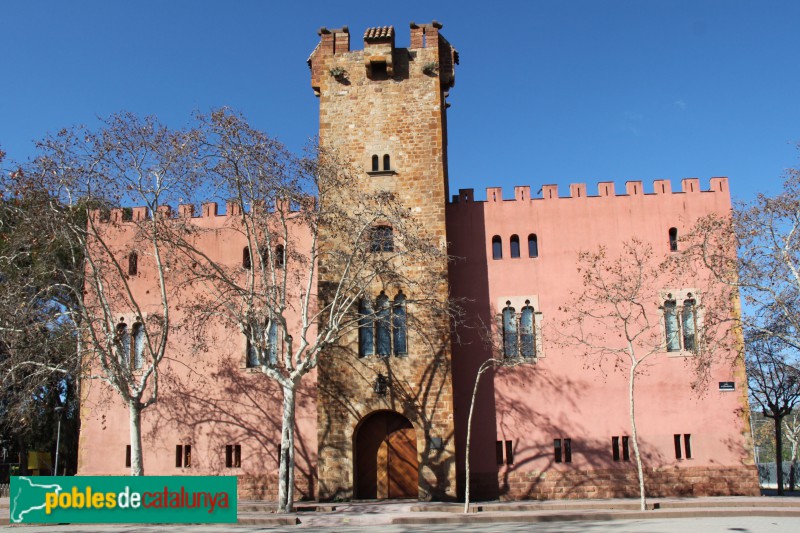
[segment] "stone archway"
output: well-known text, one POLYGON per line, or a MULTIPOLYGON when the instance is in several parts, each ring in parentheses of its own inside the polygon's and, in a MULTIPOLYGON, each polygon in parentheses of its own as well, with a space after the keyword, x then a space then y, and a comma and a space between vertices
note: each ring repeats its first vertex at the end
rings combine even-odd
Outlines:
POLYGON ((378 411, 367 416, 356 429, 354 453, 356 499, 382 499, 417 498, 419 491, 419 465, 418 461, 416 431, 408 419, 394 411, 378 411))

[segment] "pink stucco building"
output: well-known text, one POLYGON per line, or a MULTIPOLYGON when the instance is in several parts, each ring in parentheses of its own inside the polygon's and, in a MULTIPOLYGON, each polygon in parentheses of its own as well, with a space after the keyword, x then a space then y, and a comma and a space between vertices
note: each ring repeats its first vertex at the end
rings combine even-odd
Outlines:
MULTIPOLYGON (((344 377, 326 361, 307 378, 298 399, 297 496, 311 499, 419 497, 448 499, 463 494, 466 423, 476 371, 488 357, 526 357, 531 363, 487 374, 478 392, 471 457, 474 496, 512 499, 633 496, 637 493, 624 373, 587 363, 579 349, 564 344, 557 335, 562 309, 583 287, 576 265, 577 253, 606 245, 609 257, 622 252, 622 243, 634 237, 651 246, 658 258, 668 258, 695 220, 710 213, 726 215, 731 208, 727 178, 684 179, 674 191, 670 181, 626 182, 625 186, 572 184, 568 195, 554 185, 515 187, 513 192, 489 187, 483 200, 470 189, 448 197, 446 98, 454 83, 458 54, 434 24, 412 24, 409 48, 396 47, 393 27, 367 29, 363 50, 351 50, 349 29, 321 29, 320 43, 309 58, 314 92, 320 99, 320 142, 336 147, 364 172, 361 178, 397 193, 425 219, 427 227, 446 236, 452 261, 445 266, 451 295, 464 303, 465 320, 438 353, 446 362, 432 381, 441 393, 426 404, 396 401, 391 394, 375 395, 375 378, 388 363, 406 383, 419 383, 414 376, 430 357, 412 338, 406 353, 353 357, 348 366, 359 370, 344 377), (501 339, 505 308, 513 308, 514 343, 493 351, 484 341, 486 326, 501 339), (326 392, 330 387, 353 398, 349 412, 340 414, 326 392), (392 488, 392 476, 405 481, 392 488)), ((280 430, 280 389, 247 364, 247 344, 239 332, 221 325, 213 330, 206 351, 189 353, 179 333, 172 340, 159 402, 143 414, 145 473, 161 475, 238 475, 240 497, 275 498, 280 430)), ((685 336, 671 346, 667 338, 637 385, 638 430, 651 495, 756 494, 758 488, 750 441, 746 382, 743 366, 731 363, 730 353, 720 353, 703 390, 692 389, 691 349, 685 336)), ((79 475, 125 474, 129 424, 123 403, 99 382, 83 382, 79 475)), ((216 231, 202 244, 209 253, 241 262, 242 235, 233 230, 236 206, 219 215, 216 204, 207 204, 191 223, 216 231)), ((684 307, 689 299, 703 305, 692 278, 655 287, 684 307)), ((143 262, 131 286, 145 299, 153 281, 143 262)), ((124 222, 116 241, 122 255, 128 244, 124 222)), ((658 320, 669 321, 663 302, 652 302, 658 320)), ((141 208, 133 216, 148 216, 141 208)))

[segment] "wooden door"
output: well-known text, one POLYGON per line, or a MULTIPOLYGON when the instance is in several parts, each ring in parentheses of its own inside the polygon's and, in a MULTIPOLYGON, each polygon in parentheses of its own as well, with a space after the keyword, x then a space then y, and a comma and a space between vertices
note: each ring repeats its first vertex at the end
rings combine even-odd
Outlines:
POLYGON ((406 418, 396 413, 386 411, 372 414, 358 430, 356 442, 356 496, 361 499, 414 498, 418 497, 418 466, 415 429, 406 418))

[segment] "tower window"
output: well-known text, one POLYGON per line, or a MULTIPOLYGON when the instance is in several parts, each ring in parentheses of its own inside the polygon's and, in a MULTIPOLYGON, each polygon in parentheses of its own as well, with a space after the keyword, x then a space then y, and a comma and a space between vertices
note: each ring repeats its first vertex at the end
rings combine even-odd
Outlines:
POLYGON ((504 309, 502 314, 503 336, 503 345, 504 355, 507 357, 515 357, 518 355, 517 332, 517 319, 515 309, 511 306, 509 301, 504 309))
POLYGON ((372 158, 372 162, 371 167, 373 172, 375 172, 379 171, 379 156, 377 155, 373 155, 372 158))
POLYGON ((375 226, 370 233, 370 248, 371 252, 390 252, 394 251, 393 240, 393 228, 390 226, 375 226))
POLYGON ((562 439, 554 439, 554 463, 562 463, 562 439))
POLYGON ((135 251, 131 251, 128 257, 128 275, 131 276, 137 275, 138 271, 138 255, 135 251))
POLYGON ((510 239, 510 252, 511 258, 520 258, 520 244, 518 235, 512 235, 510 239))
POLYGON ((127 365, 130 360, 131 354, 131 337, 126 323, 122 319, 116 327, 116 334, 118 346, 118 349, 120 353, 119 361, 125 365, 127 365))
POLYGON ((175 462, 176 468, 187 468, 191 467, 191 445, 188 444, 184 445, 176 445, 175 462))
POLYGON ((497 260, 502 259, 502 241, 500 236, 494 236, 492 239, 492 259, 497 260))
POLYGON ((372 307, 368 298, 362 298, 359 304, 358 314, 359 314, 358 322, 359 328, 359 356, 363 357, 375 354, 374 343, 374 319, 372 307))
POLYGON ((673 227, 669 229, 669 248, 672 253, 678 251, 678 229, 673 227))
POLYGON ((538 248, 538 240, 536 234, 530 234, 528 237, 528 250, 530 258, 537 258, 539 253, 538 248))
POLYGON ((387 171, 391 170, 391 163, 390 156, 386 153, 383 157, 383 171, 387 171))
POLYGON ((390 309, 388 296, 382 291, 377 299, 376 325, 376 335, 377 355, 387 357, 391 354, 391 339, 390 316, 391 311, 390 309))
POLYGON ((237 444, 233 445, 226 445, 226 453, 225 462, 227 468, 237 468, 241 467, 241 445, 237 444))
POLYGON ((392 309, 393 348, 394 350, 394 355, 407 355, 407 319, 405 302, 406 298, 400 291, 395 297, 392 309))

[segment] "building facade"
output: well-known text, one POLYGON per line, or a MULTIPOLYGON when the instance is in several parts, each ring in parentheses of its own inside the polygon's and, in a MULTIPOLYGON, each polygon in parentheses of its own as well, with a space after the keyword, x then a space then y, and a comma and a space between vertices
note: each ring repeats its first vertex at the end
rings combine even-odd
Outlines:
MULTIPOLYGON (((618 193, 613 183, 600 183, 596 195, 583 184, 571 184, 569 196, 560 196, 557 186, 546 185, 532 197, 530 187, 516 187, 510 199, 498 188, 487 188, 485 200, 477 200, 472 189, 449 196, 447 166, 447 96, 454 83, 458 55, 435 23, 411 24, 409 48, 396 47, 394 27, 368 28, 362 50, 351 50, 349 28, 320 29, 320 41, 309 59, 313 90, 320 103, 320 144, 343 155, 351 166, 364 171, 353 187, 394 192, 454 260, 408 267, 436 271, 449 281, 434 297, 452 296, 463 304, 465 319, 454 325, 441 317, 430 317, 428 343, 410 337, 402 347, 390 346, 385 354, 366 356, 350 350, 329 350, 299 393, 296 447, 298 497, 318 500, 391 498, 456 499, 463 493, 467 419, 477 370, 490 357, 519 357, 530 363, 487 373, 477 395, 470 457, 473 494, 480 498, 520 499, 635 496, 638 490, 631 446, 626 376, 600 363, 589 366, 579 350, 564 343, 556 332, 562 309, 583 287, 576 265, 577 253, 605 245, 609 257, 622 252, 623 243, 636 237, 662 258, 674 253, 681 236, 703 215, 729 213, 731 206, 727 178, 713 178, 705 191, 697 179, 685 179, 674 193, 668 180, 658 180, 646 191, 642 182, 630 182, 618 193), (503 339, 495 345, 485 342, 487 336, 503 339)), ((179 348, 164 369, 174 377, 153 411, 144 413, 144 460, 148 472, 163 474, 230 474, 240 476, 240 498, 275 498, 280 430, 280 391, 242 361, 246 348, 239 333, 221 328, 214 332, 214 347, 186 362, 179 348)), ((639 435, 650 495, 758 494, 757 473, 752 459, 745 369, 724 352, 712 366, 704 390, 693 389, 691 339, 685 322, 680 336, 666 336, 663 348, 637 384, 639 435)), ((124 474, 128 421, 123 405, 99 384, 84 387, 79 469, 81 475, 124 474)), ((694 278, 656 288, 668 295, 654 312, 663 318, 666 333, 672 328, 669 307, 674 300, 684 322, 691 305, 703 305, 694 278)), ((192 223, 209 228, 225 228, 236 208, 231 205, 223 216, 210 203, 192 223)), ((240 254, 242 244, 230 235, 205 243, 211 249, 226 248, 232 258, 240 254)), ((403 287, 374 287, 376 302, 403 294, 403 287)), ((319 283, 335 280, 336 273, 322 268, 319 283)))

